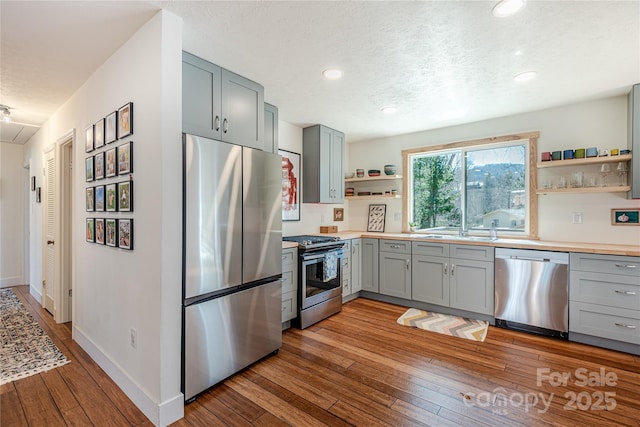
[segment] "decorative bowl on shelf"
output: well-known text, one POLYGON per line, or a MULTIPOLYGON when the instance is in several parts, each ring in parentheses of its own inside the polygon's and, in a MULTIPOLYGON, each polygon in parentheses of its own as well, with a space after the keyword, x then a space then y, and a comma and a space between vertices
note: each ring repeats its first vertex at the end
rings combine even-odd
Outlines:
POLYGON ((355 174, 352 172, 348 172, 346 173, 345 174, 345 178, 348 179, 353 178, 355 174))
POLYGON ((368 170, 368 175, 371 177, 375 177, 380 176, 380 170, 370 169, 372 170, 368 170))
POLYGON ((392 164, 390 164, 384 166, 384 170, 385 174, 389 176, 397 174, 396 173, 396 166, 392 164))

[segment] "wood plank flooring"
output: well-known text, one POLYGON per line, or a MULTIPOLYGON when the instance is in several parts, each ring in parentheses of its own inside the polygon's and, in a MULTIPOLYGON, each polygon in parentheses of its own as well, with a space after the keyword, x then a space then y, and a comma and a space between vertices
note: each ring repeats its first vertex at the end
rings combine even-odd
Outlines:
MULTIPOLYGON (((460 426, 514 426, 529 425, 640 426, 640 357, 579 344, 560 341, 491 327, 484 344, 396 325, 396 320, 407 308, 360 298, 344 305, 342 312, 303 331, 290 329, 283 333, 283 345, 278 354, 267 358, 203 393, 185 408, 185 418, 172 425, 181 427, 198 426, 460 426), (609 384, 605 384, 602 374, 609 375, 609 384), (563 372, 570 376, 562 383, 563 372)), ((117 426, 146 426, 151 424, 106 375, 71 338, 70 324, 57 325, 28 293, 28 286, 13 288, 22 301, 72 363, 48 372, 0 386, 0 423, 3 427, 20 426, 110 425, 117 426)))

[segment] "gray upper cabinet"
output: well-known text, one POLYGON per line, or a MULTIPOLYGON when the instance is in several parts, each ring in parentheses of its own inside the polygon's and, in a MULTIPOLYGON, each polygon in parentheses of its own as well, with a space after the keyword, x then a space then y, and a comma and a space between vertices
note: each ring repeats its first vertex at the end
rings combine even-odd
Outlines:
POLYGON ((219 140, 262 150, 264 146, 264 88, 259 84, 188 53, 183 51, 183 132, 219 140))
POLYGON ((344 203, 344 163, 345 137, 343 133, 322 125, 314 125, 303 130, 303 202, 308 203, 344 203))
POLYGON ((361 290, 378 293, 379 289, 379 243, 378 239, 364 238, 361 241, 361 290))
POLYGON ((264 146, 263 150, 277 154, 278 152, 278 108, 275 106, 264 102, 264 146))

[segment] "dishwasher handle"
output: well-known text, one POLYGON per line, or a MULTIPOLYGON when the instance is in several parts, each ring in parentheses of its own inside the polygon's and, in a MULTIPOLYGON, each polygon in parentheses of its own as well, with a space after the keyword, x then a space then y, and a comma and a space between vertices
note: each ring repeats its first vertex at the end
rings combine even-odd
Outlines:
POLYGON ((543 262, 550 262, 552 261, 548 258, 533 258, 517 256, 511 256, 507 259, 520 260, 526 261, 543 262))

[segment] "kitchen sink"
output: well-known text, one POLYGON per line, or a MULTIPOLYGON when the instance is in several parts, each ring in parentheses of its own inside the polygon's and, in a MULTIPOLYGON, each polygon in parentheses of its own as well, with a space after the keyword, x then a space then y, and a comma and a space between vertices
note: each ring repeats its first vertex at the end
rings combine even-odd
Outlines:
POLYGON ((487 242, 491 241, 495 241, 498 239, 486 236, 455 236, 454 239, 464 240, 475 241, 487 241, 487 242))

